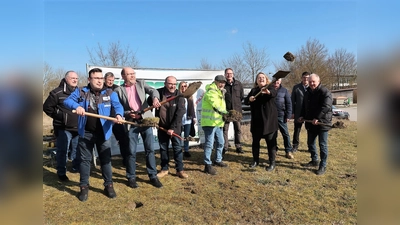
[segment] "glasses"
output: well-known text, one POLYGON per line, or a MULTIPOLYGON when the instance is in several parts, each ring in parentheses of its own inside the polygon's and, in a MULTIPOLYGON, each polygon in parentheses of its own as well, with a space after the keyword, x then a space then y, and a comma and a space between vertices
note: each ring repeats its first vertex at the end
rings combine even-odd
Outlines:
POLYGON ((168 85, 175 86, 178 84, 176 83, 167 83, 168 85))
POLYGON ((98 80, 104 80, 104 78, 102 77, 91 77, 91 79, 98 80))
POLYGON ((181 88, 187 88, 187 85, 182 85, 181 88))
POLYGON ((70 77, 68 79, 73 80, 77 80, 79 79, 74 77, 70 77))

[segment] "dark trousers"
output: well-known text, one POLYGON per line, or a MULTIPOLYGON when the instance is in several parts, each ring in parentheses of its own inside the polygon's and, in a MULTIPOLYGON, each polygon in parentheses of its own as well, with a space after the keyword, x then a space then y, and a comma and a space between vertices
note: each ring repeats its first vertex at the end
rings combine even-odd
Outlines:
POLYGON ((179 172, 183 170, 183 155, 181 145, 181 140, 176 137, 172 136, 172 137, 163 131, 159 131, 158 134, 158 138, 160 147, 161 169, 162 170, 168 170, 169 168, 169 144, 171 140, 171 142, 174 158, 176 171, 179 172))
POLYGON ((293 140, 292 144, 293 142, 293 148, 296 148, 297 150, 299 143, 299 138, 301 130, 303 123, 299 123, 295 122, 294 125, 293 140))
MULTIPOLYGON (((233 123, 232 121, 234 128, 234 139, 235 147, 238 148, 242 147, 241 144, 241 126, 240 121, 234 121, 233 123)), ((224 149, 227 150, 229 145, 228 138, 228 133, 230 122, 226 122, 224 125, 223 129, 224 141, 224 149)))
POLYGON ((104 135, 100 135, 93 133, 85 132, 84 137, 79 137, 78 148, 79 148, 80 160, 81 158, 79 173, 80 171, 80 181, 79 186, 85 186, 89 185, 89 180, 91 164, 93 156, 93 150, 95 146, 97 150, 100 162, 101 168, 102 176, 104 180, 104 186, 112 184, 112 179, 111 156, 111 145, 110 140, 105 140, 104 135))
POLYGON ((253 138, 252 143, 252 147, 253 161, 259 163, 260 146, 260 142, 262 138, 266 141, 268 152, 269 161, 270 163, 275 161, 277 144, 277 131, 264 135, 262 135, 258 133, 252 133, 253 138))

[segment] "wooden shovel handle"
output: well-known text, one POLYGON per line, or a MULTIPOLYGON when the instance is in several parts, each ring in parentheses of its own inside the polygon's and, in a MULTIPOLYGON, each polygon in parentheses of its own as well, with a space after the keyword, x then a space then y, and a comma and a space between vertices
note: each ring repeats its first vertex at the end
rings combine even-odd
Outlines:
MULTIPOLYGON (((105 116, 97 114, 86 112, 85 111, 85 115, 88 116, 99 118, 101 118, 109 120, 114 121, 116 122, 117 120, 116 118, 105 116)), ((138 124, 134 122, 123 120, 120 122, 138 126, 138 124)), ((161 130, 167 133, 168 131, 164 128, 157 125, 156 127, 161 130)), ((181 140, 183 140, 183 138, 177 134, 176 133, 172 133, 172 136, 178 137, 181 140)), ((76 113, 76 110, 72 110, 73 113, 76 113)))
MULTIPOLYGON (((110 117, 106 116, 93 113, 85 112, 84 114, 87 116, 99 118, 101 118, 112 121, 116 122, 119 121, 115 118, 114 117, 110 117)), ((120 121, 123 123, 125 123, 134 125, 138 125, 136 123, 124 120, 120 121)), ((76 110, 72 110, 73 113, 76 113, 76 110)))
MULTIPOLYGON (((183 140, 183 138, 177 134, 176 133, 172 133, 172 136, 174 136, 180 139, 181 140, 183 140)), ((168 130, 162 127, 157 126, 157 128, 167 133, 168 131, 168 130)))
MULTIPOLYGON (((162 105, 168 102, 173 100, 174 99, 178 97, 180 97, 180 95, 175 95, 177 96, 173 96, 167 99, 160 102, 161 106, 162 105)), ((151 106, 146 108, 141 112, 144 113, 155 108, 154 106, 151 106)))

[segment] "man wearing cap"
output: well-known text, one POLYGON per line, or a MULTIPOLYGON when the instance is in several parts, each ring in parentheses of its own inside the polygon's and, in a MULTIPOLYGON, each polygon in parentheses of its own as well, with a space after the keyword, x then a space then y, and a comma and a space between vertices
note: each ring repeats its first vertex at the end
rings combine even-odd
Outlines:
POLYGON ((212 166, 211 156, 214 143, 214 136, 216 139, 216 157, 214 165, 221 167, 225 167, 228 165, 222 162, 222 153, 224 146, 223 127, 225 123, 223 119, 223 114, 227 113, 224 94, 225 95, 226 90, 224 88, 226 81, 225 77, 222 75, 217 75, 215 78, 213 83, 206 86, 206 91, 203 98, 201 116, 201 125, 204 132, 205 137, 204 150, 204 159, 205 167, 204 172, 212 175, 216 175, 216 170, 212 166))

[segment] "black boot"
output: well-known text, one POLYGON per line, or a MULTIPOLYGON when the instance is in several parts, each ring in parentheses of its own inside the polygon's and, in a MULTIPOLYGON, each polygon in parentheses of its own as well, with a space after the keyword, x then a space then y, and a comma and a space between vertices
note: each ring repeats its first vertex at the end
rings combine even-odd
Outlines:
POLYGON ((273 162, 270 162, 269 166, 266 167, 266 170, 269 171, 273 171, 274 170, 276 165, 275 162, 276 161, 271 161, 273 162))
POLYGON ((260 164, 258 162, 254 161, 249 165, 250 168, 254 168, 258 166, 260 164))
POLYGON ((244 154, 244 150, 243 152, 242 147, 238 147, 236 150, 236 152, 240 154, 244 154))
POLYGON ((217 174, 216 170, 211 166, 213 165, 207 164, 206 163, 204 171, 206 174, 215 175, 217 174))
POLYGON ((319 166, 319 168, 316 172, 316 175, 323 175, 326 171, 326 167, 322 166, 319 166))

